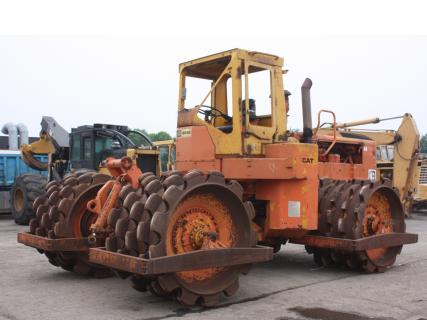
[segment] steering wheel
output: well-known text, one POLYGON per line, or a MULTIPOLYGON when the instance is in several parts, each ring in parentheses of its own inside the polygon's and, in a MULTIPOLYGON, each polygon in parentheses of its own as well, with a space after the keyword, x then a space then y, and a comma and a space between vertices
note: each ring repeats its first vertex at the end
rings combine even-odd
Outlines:
POLYGON ((211 121, 213 118, 220 117, 224 118, 227 121, 231 121, 232 119, 233 118, 224 113, 220 110, 214 107, 205 105, 200 105, 201 108, 199 108, 198 112, 203 115, 204 115, 205 119, 205 121, 211 121), (207 109, 201 109, 202 107, 207 109))

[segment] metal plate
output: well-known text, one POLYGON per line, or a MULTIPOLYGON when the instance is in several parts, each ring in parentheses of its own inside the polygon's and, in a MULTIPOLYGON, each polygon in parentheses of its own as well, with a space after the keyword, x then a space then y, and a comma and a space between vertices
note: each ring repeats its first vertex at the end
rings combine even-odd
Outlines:
POLYGON ((386 234, 376 235, 355 240, 329 237, 308 235, 298 239, 292 239, 288 242, 306 245, 311 247, 328 248, 345 251, 361 251, 379 248, 393 247, 407 244, 416 243, 418 240, 418 235, 410 233, 388 233, 386 234))
POLYGON ((25 232, 19 232, 17 238, 18 242, 31 247, 47 251, 86 251, 89 249, 90 245, 88 238, 73 238, 51 239, 35 235, 25 232))
POLYGON ((249 264, 257 262, 262 262, 272 260, 273 256, 273 249, 269 247, 264 247, 259 246, 252 248, 237 248, 217 249, 201 250, 193 251, 188 253, 149 259, 146 259, 107 251, 103 248, 93 248, 89 249, 89 261, 93 263, 110 267, 116 269, 142 275, 151 275, 169 273, 213 267, 223 267, 235 265, 249 264))

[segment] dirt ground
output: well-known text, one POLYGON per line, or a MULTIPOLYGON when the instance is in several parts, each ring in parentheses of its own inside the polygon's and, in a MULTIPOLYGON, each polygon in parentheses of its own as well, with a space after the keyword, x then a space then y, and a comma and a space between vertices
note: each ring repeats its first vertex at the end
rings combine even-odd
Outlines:
POLYGON ((211 309, 197 308, 186 308, 174 302, 155 297, 147 293, 141 293, 132 289, 128 281, 113 277, 106 279, 93 279, 79 276, 50 265, 45 257, 32 249, 16 243, 16 231, 27 229, 16 225, 8 216, 0 216, 0 319, 18 320, 25 319, 85 320, 90 319, 162 319, 171 318, 200 319, 315 319, 350 320, 373 319, 427 319, 427 214, 416 214, 407 221, 407 231, 419 233, 419 243, 406 246, 393 267, 385 273, 368 275, 339 269, 319 268, 315 266, 310 255, 306 254, 303 246, 293 245, 284 245, 273 261, 254 266, 249 274, 240 278, 240 288, 237 294, 230 299, 225 299, 219 307, 211 309))

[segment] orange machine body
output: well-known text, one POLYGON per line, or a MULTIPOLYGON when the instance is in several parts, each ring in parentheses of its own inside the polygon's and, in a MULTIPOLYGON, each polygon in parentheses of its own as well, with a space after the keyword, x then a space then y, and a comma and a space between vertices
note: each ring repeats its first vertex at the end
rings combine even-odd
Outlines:
POLYGON ((301 89, 303 118, 303 129, 301 133, 290 132, 287 125, 289 106, 283 82, 283 59, 273 55, 237 49, 227 51, 180 64, 180 87, 179 94, 175 169, 186 172, 196 168, 205 172, 214 170, 222 172, 226 178, 236 180, 243 186, 245 199, 253 204, 256 212, 253 222, 260 241, 282 243, 291 238, 298 238, 318 229, 318 192, 321 179, 344 180, 367 180, 375 177, 375 145, 373 141, 337 136, 336 131, 336 117, 333 111, 320 110, 316 130, 311 121, 310 79, 306 79, 301 89), (330 135, 320 135, 322 113, 332 116, 334 129, 330 135))
POLYGON ((191 126, 180 129, 182 134, 178 134, 176 146, 176 169, 180 171, 188 171, 192 169, 197 169, 207 172, 211 170, 221 171, 227 179, 234 179, 239 181, 245 189, 245 196, 255 201, 266 201, 266 217, 263 228, 259 233, 260 240, 271 238, 297 238, 303 236, 309 231, 317 229, 318 217, 318 195, 319 179, 326 178, 342 180, 368 180, 369 171, 375 168, 375 146, 374 142, 343 138, 339 138, 334 148, 350 148, 358 155, 349 162, 332 152, 326 157, 319 156, 322 143, 331 143, 332 136, 317 136, 317 143, 304 143, 294 142, 268 143, 264 145, 264 154, 259 156, 220 155, 216 153, 215 146, 205 126, 191 126))
POLYGON ((106 230, 108 217, 113 209, 117 207, 118 203, 119 195, 122 190, 128 183, 135 189, 139 186, 139 179, 142 175, 141 171, 130 157, 125 156, 120 159, 107 158, 106 162, 106 166, 110 173, 115 179, 107 182, 98 192, 96 198, 89 201, 87 205, 87 209, 98 216, 95 222, 91 227, 92 231, 99 233, 105 233, 110 230, 106 230))

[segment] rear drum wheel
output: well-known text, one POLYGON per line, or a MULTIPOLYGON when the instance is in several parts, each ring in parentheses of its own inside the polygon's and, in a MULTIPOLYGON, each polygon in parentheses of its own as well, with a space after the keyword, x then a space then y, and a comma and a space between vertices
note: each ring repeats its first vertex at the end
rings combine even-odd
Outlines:
MULTIPOLYGON (((402 233, 405 232, 404 211, 397 192, 387 184, 374 184, 364 185, 359 192, 362 204, 359 208, 365 214, 361 222, 363 227, 353 231, 354 235, 358 237, 365 237, 396 232, 402 233)), ((359 253, 359 257, 362 262, 363 269, 368 272, 383 271, 394 263, 398 254, 401 252, 402 246, 373 249, 359 253)))
MULTIPOLYGON (((398 195, 388 182, 377 182, 373 183, 366 181, 353 182, 323 181, 320 186, 319 195, 323 194, 319 199, 319 229, 316 234, 341 238, 355 239, 393 232, 405 232, 404 211, 398 195)), ((327 250, 315 248, 309 248, 314 254, 316 263, 326 266, 333 264, 348 267, 352 269, 362 269, 366 272, 382 272, 393 264, 401 250, 402 246, 386 248, 381 248, 352 253, 331 249, 327 250)))

